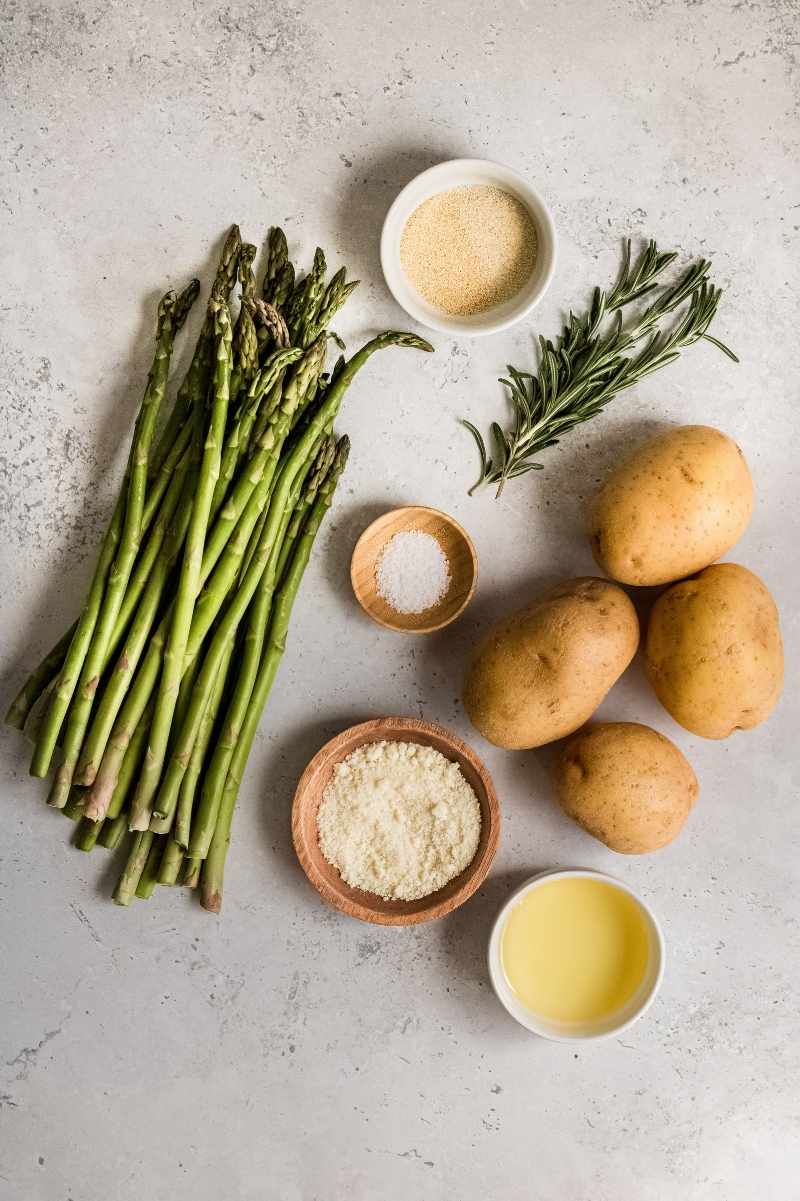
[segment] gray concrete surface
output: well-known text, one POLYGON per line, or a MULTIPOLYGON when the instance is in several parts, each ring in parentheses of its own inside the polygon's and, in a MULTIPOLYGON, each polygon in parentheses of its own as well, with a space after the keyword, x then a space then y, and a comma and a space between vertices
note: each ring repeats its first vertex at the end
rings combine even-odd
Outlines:
POLYGON ((603 0, 588 5, 522 0, 493 5, 415 0, 291 4, 11 0, 2 7, 2 511, 3 693, 6 697, 76 611, 102 527, 143 379, 156 294, 208 267, 232 219, 256 240, 278 220, 305 262, 317 241, 364 281, 338 326, 351 345, 373 330, 404 323, 381 280, 376 247, 382 215, 397 189, 422 167, 451 155, 491 156, 523 170, 551 200, 562 241, 556 280, 534 323, 478 343, 436 338, 437 355, 385 354, 356 381, 339 424, 354 438, 353 463, 305 584, 275 696, 258 737, 241 798, 220 921, 174 889, 123 912, 108 902, 114 868, 69 848, 67 822, 46 808, 17 733, 2 733, 1 1201, 485 1201, 789 1201, 800 1177, 798 1081, 797 612, 798 298, 798 4, 603 0), (790 667, 787 694, 769 724, 719 745, 680 731, 654 701, 636 664, 603 705, 604 715, 649 722, 677 740, 698 771, 703 794, 682 838, 660 855, 627 861, 596 844, 554 810, 543 755, 498 753, 471 735, 458 699, 463 659, 477 630, 544 580, 593 570, 580 519, 584 498, 621 449, 664 421, 715 423, 740 440, 755 474, 757 511, 733 557, 765 577, 781 605, 790 667), (301 766, 327 737, 358 717, 401 712, 437 719, 470 738, 492 769, 506 815, 502 846, 486 888, 457 914, 432 927, 401 931, 362 927, 322 907, 296 866, 289 841, 288 806, 301 766), (715 329, 742 354, 739 368, 700 345, 547 455, 545 472, 518 482, 503 501, 465 495, 476 465, 460 414, 486 423, 503 404, 496 378, 507 361, 527 362, 533 330, 554 331, 561 311, 613 274, 624 234, 709 256, 725 295, 715 329), (535 869, 564 863, 602 867, 640 886, 662 918, 670 950, 665 988, 649 1016, 620 1039, 574 1050, 536 1040, 508 1019, 490 994, 484 959, 489 924, 507 892, 535 869), (480 591, 458 628, 426 641, 405 641, 367 623, 349 594, 348 558, 358 532, 380 510, 408 501, 446 508, 470 529, 481 557, 480 591))

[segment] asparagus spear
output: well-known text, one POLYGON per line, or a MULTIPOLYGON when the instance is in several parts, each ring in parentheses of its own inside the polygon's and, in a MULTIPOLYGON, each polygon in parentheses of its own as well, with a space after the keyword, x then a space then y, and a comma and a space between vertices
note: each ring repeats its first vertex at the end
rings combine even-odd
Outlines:
POLYGON ((231 365, 231 329, 229 313, 225 302, 218 302, 215 310, 217 347, 213 400, 195 499, 185 545, 180 579, 164 653, 164 661, 145 760, 137 787, 134 807, 145 809, 156 790, 163 764, 183 666, 183 660, 200 579, 203 549, 214 489, 219 475, 221 454, 228 406, 231 365))
POLYGON ((119 528, 119 543, 108 547, 107 555, 102 554, 81 619, 54 692, 37 742, 30 773, 39 776, 47 775, 59 733, 80 676, 77 703, 68 723, 64 749, 64 760, 58 772, 50 800, 57 807, 63 807, 67 798, 80 743, 96 689, 103 658, 119 609, 136 552, 144 503, 149 449, 160 404, 165 390, 174 333, 175 294, 169 291, 159 305, 155 355, 139 415, 129 460, 127 494, 119 507, 124 513, 119 528), (106 571, 100 571, 105 559, 107 563, 106 571))
POLYGON ((158 879, 161 861, 166 839, 161 837, 154 837, 150 845, 146 861, 140 877, 135 889, 135 895, 141 899, 148 899, 155 889, 158 879))
POLYGON ((303 337, 312 340, 325 330, 360 281, 346 281, 346 268, 341 268, 332 278, 326 289, 321 301, 318 314, 313 318, 307 318, 303 327, 303 337))
MULTIPOLYGON (((163 622, 154 634, 133 686, 129 690, 124 703, 115 723, 94 782, 90 788, 86 800, 86 813, 97 821, 103 818, 110 804, 131 741, 144 716, 157 681, 167 625, 163 622)), ((154 706, 151 706, 147 724, 149 731, 154 706)))
POLYGON ((184 886, 191 888, 196 888, 199 882, 202 865, 202 861, 185 855, 181 872, 180 881, 184 886))
POLYGON ((172 885, 176 884, 184 859, 184 851, 172 837, 167 837, 160 862, 158 874, 158 883, 162 885, 172 885))
POLYGON ((255 279, 251 268, 258 248, 250 244, 243 244, 240 251, 238 269, 242 293, 240 312, 233 332, 232 353, 232 367, 230 383, 230 398, 235 402, 241 390, 248 386, 258 367, 259 344, 253 313, 255 298, 255 279))
MULTIPOLYGON (((5 723, 22 730, 34 704, 62 669, 69 648, 78 626, 77 620, 59 640, 29 677, 12 703, 5 717, 5 723)), ((165 456, 148 489, 142 519, 142 536, 148 530, 175 471, 177 464, 188 445, 190 426, 184 422, 172 444, 165 446, 164 434, 159 442, 159 453, 164 452, 165 456)), ((130 616, 135 600, 136 579, 128 586, 111 643, 116 643, 130 616)), ((116 507, 106 539, 118 540, 123 504, 122 493, 116 507)), ((183 292, 178 298, 178 305, 181 301, 183 292)))
MULTIPOLYGON (((109 822, 122 815, 127 830, 128 819, 125 809, 131 790, 136 779, 146 750, 146 740, 153 709, 149 706, 133 733, 124 754, 116 783, 109 801, 105 817, 109 822)), ((89 793, 87 793, 83 811, 90 820, 97 820, 92 814, 90 808, 89 793)))
POLYGON ((127 631, 132 618, 161 556, 162 548, 167 544, 175 515, 184 493, 187 472, 191 464, 190 452, 188 448, 172 471, 169 485, 155 521, 135 563, 109 643, 103 665, 103 671, 112 660, 121 640, 127 631))
POLYGON ((124 812, 114 818, 109 818, 98 825, 100 831, 97 840, 100 845, 109 850, 115 850, 127 832, 127 816, 124 812))
POLYGON ((28 716, 34 704, 61 670, 67 653, 77 628, 77 621, 66 632, 44 658, 27 680, 14 699, 5 716, 5 723, 20 730, 24 728, 28 716))
POLYGON ((326 269, 326 262, 324 253, 318 246, 315 251, 312 269, 308 276, 297 285, 287 307, 286 318, 292 344, 305 347, 313 341, 312 330, 320 309, 324 292, 324 280, 326 269))
POLYGON ((71 788, 69 796, 61 812, 70 820, 75 821, 79 821, 84 814, 85 806, 85 790, 77 787, 71 788))
MULTIPOLYGON (((248 391, 247 404, 237 418, 227 439, 218 480, 212 504, 212 512, 216 515, 225 497, 238 465, 249 443, 252 430, 263 404, 265 396, 276 383, 280 384, 285 368, 300 359, 303 353, 299 348, 287 348, 278 351, 267 359, 262 369, 253 380, 248 391)), ((237 520, 252 490, 260 477, 258 469, 264 465, 260 459, 241 480, 236 494, 231 496, 230 504, 225 506, 224 520, 229 522, 237 520)), ((222 537, 214 529, 211 540, 215 544, 222 537)))
POLYGON ((210 848, 201 873, 201 903, 208 911, 217 912, 221 910, 225 861, 230 840, 231 822, 240 784, 255 734, 285 648, 291 610, 310 556, 311 548, 322 521, 330 505, 339 477, 344 469, 349 451, 349 440, 342 438, 333 465, 323 483, 295 549, 285 579, 276 596, 267 649, 262 661, 248 707, 247 714, 232 757, 220 803, 210 848))
POLYGON ((270 342, 275 349, 287 348, 290 344, 289 332, 285 321, 279 310, 273 305, 263 300, 256 299, 254 303, 254 314, 256 322, 257 334, 260 352, 264 353, 270 342))
POLYGON ((285 316, 286 307, 295 287, 295 271, 292 263, 287 261, 282 267, 277 277, 272 293, 271 303, 285 316))
POLYGON ((275 304, 275 291, 279 278, 288 262, 288 247, 284 231, 279 227, 272 227, 269 232, 267 242, 267 263, 263 283, 262 292, 264 300, 269 303, 275 304))
POLYGON ((57 771, 48 803, 57 808, 63 807, 71 785, 102 671, 106 663, 108 650, 139 547, 150 451, 161 402, 165 393, 174 336, 174 294, 169 293, 160 306, 156 354, 134 434, 129 461, 129 478, 124 519, 116 556, 109 575, 105 593, 80 676, 79 689, 70 709, 63 744, 63 760, 57 771))
POLYGON ((76 833, 75 844, 77 848, 85 852, 90 852, 94 847, 102 828, 103 823, 95 822, 83 815, 79 821, 78 828, 76 833))
POLYGON ((84 740, 76 775, 77 781, 87 786, 93 783, 116 718, 155 622, 165 585, 185 538, 190 519, 195 478, 193 474, 177 481, 183 496, 178 510, 170 527, 163 549, 152 570, 135 616, 126 637, 121 653, 107 682, 100 702, 84 740))
MULTIPOLYGON (((174 837, 179 846, 184 849, 188 848, 192 816, 197 789, 214 732, 215 726, 229 680, 231 659, 235 649, 235 642, 231 641, 218 671, 207 706, 204 712, 188 766, 181 784, 174 826, 174 837)), ((235 676, 237 689, 239 685, 240 674, 235 676)))
POLYGON ((147 862, 152 844, 155 836, 149 831, 143 831, 134 835, 132 839, 128 858, 113 894, 113 900, 117 905, 127 906, 133 898, 147 862))
POLYGON ((291 520, 287 512, 287 531, 277 543, 267 569, 263 575, 249 613, 238 674, 214 751, 205 773, 200 804, 189 846, 193 857, 203 858, 207 855, 216 820, 216 816, 231 758, 244 720, 259 667, 275 586, 280 577, 282 566, 298 533, 300 521, 314 501, 321 485, 329 472, 336 450, 335 438, 325 438, 319 450, 307 483, 297 504, 291 508, 291 520))

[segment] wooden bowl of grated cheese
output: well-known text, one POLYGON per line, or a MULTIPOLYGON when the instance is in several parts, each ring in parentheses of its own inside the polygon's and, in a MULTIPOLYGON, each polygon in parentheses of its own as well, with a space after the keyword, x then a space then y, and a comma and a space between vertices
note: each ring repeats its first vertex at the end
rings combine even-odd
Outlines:
POLYGON ((411 925, 435 919, 451 912, 465 902, 480 886, 488 872, 497 849, 500 829, 499 804, 489 773, 470 747, 443 727, 409 717, 389 717, 372 720, 349 728, 325 744, 306 767, 296 790, 292 813, 292 835, 299 861, 308 878, 324 900, 347 915, 372 923, 384 925, 411 925), (437 752, 460 772, 459 784, 467 783, 480 808, 480 825, 475 852, 467 866, 441 888, 412 900, 386 899, 376 893, 348 884, 336 868, 325 858, 320 843, 319 812, 339 765, 362 748, 392 743, 417 745, 437 752))

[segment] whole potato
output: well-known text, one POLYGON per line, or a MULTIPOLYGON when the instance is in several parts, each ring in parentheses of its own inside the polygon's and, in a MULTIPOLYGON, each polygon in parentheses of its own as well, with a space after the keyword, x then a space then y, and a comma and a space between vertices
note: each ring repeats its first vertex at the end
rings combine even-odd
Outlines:
POLYGON ((509 749, 532 748, 565 736, 584 724, 631 661, 639 643, 638 617, 630 600, 621 589, 609 581, 590 577, 563 581, 522 610, 498 622, 481 641, 467 674, 464 693, 465 709, 474 726, 491 743, 509 749))
POLYGON ((646 673, 659 699, 677 722, 697 735, 713 739, 723 739, 737 729, 749 729, 766 720, 781 694, 783 678, 783 652, 777 607, 765 584, 747 569, 732 562, 710 566, 696 576, 671 587, 658 599, 651 613, 646 642, 646 673))
POLYGON ((649 440, 612 472, 590 506, 589 527, 594 559, 612 578, 630 585, 647 586, 673 582, 708 566, 731 548, 747 527, 753 508, 752 480, 744 457, 738 445, 723 432, 708 426, 683 426, 649 440))
POLYGON ((564 811, 588 832, 613 850, 625 854, 639 854, 656 850, 672 841, 681 830, 698 794, 697 778, 685 757, 669 739, 649 727, 637 723, 615 722, 596 725, 570 739, 559 755, 555 770, 557 797, 564 811))

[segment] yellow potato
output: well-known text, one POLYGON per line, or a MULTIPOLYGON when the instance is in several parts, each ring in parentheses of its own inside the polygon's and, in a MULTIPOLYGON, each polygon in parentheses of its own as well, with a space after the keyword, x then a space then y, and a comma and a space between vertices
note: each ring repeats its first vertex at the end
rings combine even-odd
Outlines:
POLYGON ((696 734, 713 739, 723 739, 738 729, 749 729, 764 721, 777 703, 783 684, 783 652, 777 607, 765 584, 747 569, 731 562, 712 566, 667 590, 657 601, 651 613, 646 642, 646 673, 662 704, 679 724, 696 734))
POLYGON ((671 741, 653 729, 637 723, 616 722, 598 724, 570 739, 559 755, 555 769, 557 797, 564 811, 589 833, 615 851, 625 854, 640 854, 656 850, 671 842, 681 830, 698 794, 698 783, 690 764, 671 741))
POLYGON ((482 640, 467 675, 464 693, 465 709, 474 726, 491 743, 509 749, 532 748, 563 737, 579 728, 591 715, 634 656, 640 638, 636 611, 627 595, 611 581, 594 578, 581 578, 564 581, 522 610, 497 623, 482 640))
POLYGON ((647 442, 612 472, 590 506, 589 529, 594 559, 609 576, 625 584, 643 586, 669 583, 703 569, 727 552, 741 536, 750 519, 753 505, 752 482, 744 456, 736 443, 723 432, 708 426, 678 427, 647 442))

